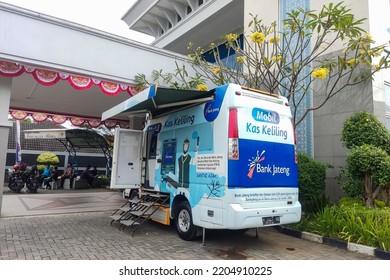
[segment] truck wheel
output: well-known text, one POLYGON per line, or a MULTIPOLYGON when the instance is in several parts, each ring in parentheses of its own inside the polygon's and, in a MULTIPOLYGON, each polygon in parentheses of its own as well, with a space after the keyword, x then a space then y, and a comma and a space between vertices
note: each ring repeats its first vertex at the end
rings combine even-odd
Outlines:
POLYGON ((193 223, 192 218, 191 209, 188 203, 189 202, 182 201, 178 206, 178 207, 176 214, 175 221, 176 230, 180 238, 184 240, 189 241, 195 239, 197 232, 196 226, 193 223))

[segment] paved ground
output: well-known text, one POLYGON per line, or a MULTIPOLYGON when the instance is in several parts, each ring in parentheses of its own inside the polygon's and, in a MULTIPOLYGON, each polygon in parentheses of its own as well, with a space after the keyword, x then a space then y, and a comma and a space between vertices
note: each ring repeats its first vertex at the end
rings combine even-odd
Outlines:
POLYGON ((9 191, 7 187, 4 192, 2 209, 1 213, 1 217, 31 216, 70 213, 75 213, 112 210, 116 209, 124 203, 121 192, 117 192, 102 188, 98 189, 76 190, 47 190, 39 189, 37 194, 23 193, 18 194, 11 191, 9 191))
POLYGON ((307 260, 374 259, 376 258, 325 245, 311 242, 288 236, 280 233, 273 228, 261 229, 259 237, 255 239, 255 231, 251 230, 241 236, 228 231, 207 231, 206 246, 201 246, 201 240, 190 242, 183 241, 177 236, 173 227, 165 226, 149 221, 132 236, 129 230, 119 231, 117 224, 111 225, 109 216, 115 208, 123 203, 120 193, 101 190, 90 192, 70 192, 40 191, 40 194, 4 194, 3 199, 3 215, 0 221, 0 260, 39 260, 43 259, 52 260, 126 260, 130 259, 141 260, 167 260, 174 259, 183 260, 246 259, 283 260, 307 260))

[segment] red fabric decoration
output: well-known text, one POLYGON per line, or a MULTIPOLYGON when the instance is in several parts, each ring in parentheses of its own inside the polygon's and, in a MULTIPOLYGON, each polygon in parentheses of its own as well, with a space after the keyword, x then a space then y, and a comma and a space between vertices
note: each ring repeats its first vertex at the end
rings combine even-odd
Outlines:
POLYGON ((60 79, 60 77, 58 73, 57 72, 39 69, 34 69, 36 70, 32 72, 32 74, 35 80, 39 83, 45 86, 51 86, 57 83, 60 79))
POLYGON ((92 85, 92 79, 85 77, 80 76, 76 76, 70 75, 67 80, 72 87, 79 90, 84 90, 89 89, 92 85))
POLYGON ((108 95, 118 95, 121 90, 121 86, 120 88, 119 84, 109 82, 105 82, 103 81, 99 83, 99 86, 104 93, 108 95))
POLYGON ((10 113, 13 118, 17 120, 24 120, 28 115, 28 113, 23 111, 11 111, 10 113))
POLYGON ((87 121, 89 122, 88 123, 91 127, 96 128, 100 126, 101 125, 101 121, 96 119, 91 119, 87 121))
POLYGON ((53 115, 49 113, 29 112, 18 110, 10 110, 9 112, 13 119, 19 120, 23 120, 30 116, 37 122, 42 122, 48 120, 46 119, 51 119, 55 124, 60 125, 64 123, 68 120, 70 121, 72 125, 77 126, 81 126, 87 123, 91 127, 96 128, 104 125, 108 128, 113 128, 117 126, 124 128, 129 128, 129 123, 125 121, 111 120, 107 120, 104 122, 102 122, 98 119, 92 119, 80 117, 59 115, 53 115))
POLYGON ((71 125, 80 126, 84 124, 86 120, 78 117, 70 117, 70 122, 73 124, 71 125))
POLYGON ((2 61, 0 61, 0 75, 8 77, 16 77, 20 75, 25 71, 22 65, 21 65, 17 63, 2 61))
POLYGON ((54 123, 57 124, 62 124, 66 122, 67 118, 66 116, 58 115, 53 115, 51 118, 54 123))
POLYGON ((43 113, 34 113, 33 112, 32 117, 36 122, 43 122, 47 120, 48 116, 47 114, 43 113))
POLYGON ((117 124, 117 122, 112 120, 108 120, 104 121, 105 126, 108 128, 114 128, 117 124))

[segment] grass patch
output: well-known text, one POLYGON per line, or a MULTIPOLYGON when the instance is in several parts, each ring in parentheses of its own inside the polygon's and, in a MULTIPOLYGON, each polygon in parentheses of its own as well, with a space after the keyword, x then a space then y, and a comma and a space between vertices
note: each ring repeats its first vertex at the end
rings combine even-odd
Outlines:
POLYGON ((308 215, 302 218, 301 222, 291 226, 299 230, 318 234, 324 236, 359 244, 365 245, 381 249, 386 251, 390 251, 390 208, 366 208, 359 200, 346 199, 342 199, 338 205, 328 206, 318 213, 308 215))

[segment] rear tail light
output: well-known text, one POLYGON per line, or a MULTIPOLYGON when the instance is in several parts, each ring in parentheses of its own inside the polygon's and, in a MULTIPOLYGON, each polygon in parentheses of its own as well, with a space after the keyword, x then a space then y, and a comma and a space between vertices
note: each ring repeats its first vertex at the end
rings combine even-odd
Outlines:
POLYGON ((239 139, 238 130, 237 109, 230 109, 229 114, 228 138, 228 158, 234 160, 238 160, 239 158, 239 150, 238 137, 239 139))
POLYGON ((296 137, 295 129, 292 119, 291 122, 292 128, 294 139, 294 147, 295 159, 295 163, 298 163, 298 157, 296 145, 297 144, 296 137))

